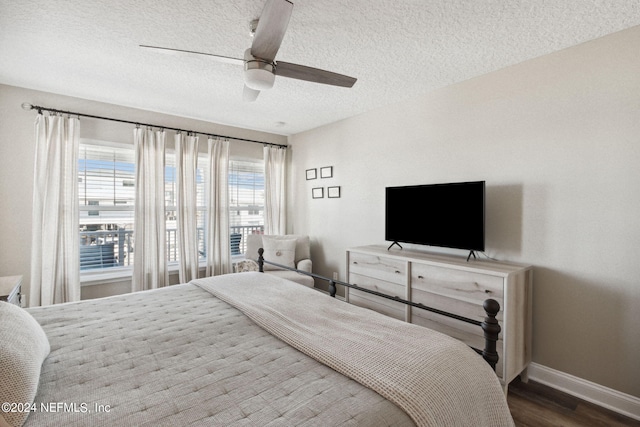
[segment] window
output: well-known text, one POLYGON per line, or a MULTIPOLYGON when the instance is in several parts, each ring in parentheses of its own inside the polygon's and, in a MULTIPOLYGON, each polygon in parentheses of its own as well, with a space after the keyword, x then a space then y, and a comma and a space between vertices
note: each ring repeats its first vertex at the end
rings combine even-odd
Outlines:
POLYGON ((83 142, 80 146, 78 168, 79 166, 79 184, 80 269, 83 270, 131 265, 134 245, 133 235, 135 187, 129 184, 135 181, 134 152, 132 148, 125 148, 103 143, 99 145, 83 142))
POLYGON ((251 234, 262 234, 264 230, 264 209, 265 193, 264 162, 260 161, 231 160, 229 167, 229 190, 231 251, 233 255, 245 253, 246 243, 246 235, 251 234))
MULTIPOLYGON (((169 262, 175 262, 179 261, 179 256, 177 236, 177 179, 175 161, 175 156, 173 152, 165 152, 165 203, 167 254, 169 262)), ((200 155, 196 172, 197 210, 196 224, 198 237, 198 250, 200 260, 206 260, 205 235, 206 207, 205 195, 205 178, 208 168, 201 166, 206 164, 206 156, 200 155)))
MULTIPOLYGON (((81 140, 78 166, 79 170, 80 240, 80 269, 87 270, 132 266, 135 247, 134 218, 135 194, 135 153, 132 145, 81 140)), ((230 232, 232 254, 244 253, 245 235, 253 233, 262 233, 264 228, 264 165, 262 161, 230 160, 229 171, 230 232)), ((179 257, 177 247, 176 200, 176 171, 174 153, 168 151, 165 155, 165 202, 167 254, 169 262, 177 262, 179 257)), ((206 258, 205 235, 206 202, 205 185, 206 168, 199 167, 197 171, 197 222, 200 259, 206 258)), ((199 164, 207 164, 204 153, 199 164)))

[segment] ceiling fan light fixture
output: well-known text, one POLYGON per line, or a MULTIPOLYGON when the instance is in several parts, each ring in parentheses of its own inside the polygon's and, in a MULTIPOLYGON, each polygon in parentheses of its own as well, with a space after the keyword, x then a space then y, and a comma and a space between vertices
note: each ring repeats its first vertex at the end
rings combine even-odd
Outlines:
POLYGON ((244 79, 246 86, 252 89, 260 91, 270 89, 273 87, 275 80, 275 67, 273 63, 254 57, 251 53, 251 48, 247 48, 244 55, 245 65, 244 79))
POLYGON ((251 68, 247 68, 245 65, 244 78, 245 84, 252 89, 261 90, 271 89, 276 79, 276 76, 273 72, 273 66, 262 63, 267 67, 251 68))

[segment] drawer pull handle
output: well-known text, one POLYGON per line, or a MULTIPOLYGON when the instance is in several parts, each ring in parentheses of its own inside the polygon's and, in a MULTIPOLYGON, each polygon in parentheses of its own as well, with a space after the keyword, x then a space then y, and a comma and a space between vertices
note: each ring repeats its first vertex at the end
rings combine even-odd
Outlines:
POLYGON ((357 261, 353 261, 353 264, 356 265, 359 263, 357 261))
POLYGON ((397 274, 401 274, 401 272, 397 270, 394 272, 397 274))
POLYGON ((486 289, 484 292, 488 294, 491 293, 491 290, 486 289))
POLYGON ((424 279, 424 276, 420 275, 417 277, 420 279, 424 279))

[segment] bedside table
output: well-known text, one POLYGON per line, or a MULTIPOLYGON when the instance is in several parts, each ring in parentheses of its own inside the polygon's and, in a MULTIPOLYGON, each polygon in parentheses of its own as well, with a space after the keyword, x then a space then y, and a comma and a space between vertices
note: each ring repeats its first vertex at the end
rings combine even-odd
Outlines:
POLYGON ((10 276, 0 277, 0 301, 4 301, 10 303, 21 306, 21 289, 22 275, 16 276, 10 276))

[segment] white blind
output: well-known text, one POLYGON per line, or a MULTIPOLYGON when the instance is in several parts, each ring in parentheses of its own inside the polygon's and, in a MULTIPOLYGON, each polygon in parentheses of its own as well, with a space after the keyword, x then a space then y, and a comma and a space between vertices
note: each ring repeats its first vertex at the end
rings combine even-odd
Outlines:
POLYGON ((264 163, 248 161, 232 160, 229 166, 229 188, 230 222, 232 227, 237 226, 248 226, 255 227, 264 225, 264 210, 265 194, 264 187, 265 183, 264 178, 264 163))
POLYGON ((122 225, 133 224, 133 214, 135 194, 135 177, 134 154, 132 149, 127 149, 81 144, 79 156, 79 171, 78 176, 80 215, 80 224, 84 225, 109 223, 122 225))

